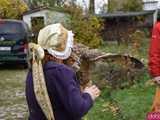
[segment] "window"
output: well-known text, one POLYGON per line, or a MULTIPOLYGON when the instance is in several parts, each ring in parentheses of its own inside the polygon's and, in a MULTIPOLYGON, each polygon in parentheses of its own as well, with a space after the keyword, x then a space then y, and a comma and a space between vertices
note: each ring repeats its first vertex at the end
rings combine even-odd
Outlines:
POLYGON ((4 22, 0 22, 0 34, 19 34, 23 32, 24 32, 24 31, 23 27, 21 23, 11 22, 6 22, 2 21, 4 22))

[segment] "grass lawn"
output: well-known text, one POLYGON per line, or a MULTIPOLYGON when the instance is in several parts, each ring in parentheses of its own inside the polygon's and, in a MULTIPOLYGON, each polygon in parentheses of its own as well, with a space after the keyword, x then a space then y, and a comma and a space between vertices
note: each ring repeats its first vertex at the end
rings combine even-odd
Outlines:
POLYGON ((149 112, 152 104, 152 100, 154 95, 155 90, 155 86, 153 85, 148 84, 147 80, 148 80, 149 77, 146 75, 147 76, 143 76, 143 80, 139 83, 136 84, 131 87, 126 89, 122 89, 110 91, 109 89, 105 88, 102 92, 101 96, 96 101, 94 106, 90 112, 89 112, 85 118, 85 120, 144 120, 146 116, 146 113, 149 112))
POLYGON ((134 51, 131 46, 122 44, 123 45, 118 45, 115 43, 109 43, 105 44, 100 48, 102 51, 114 53, 127 54, 131 55, 139 59, 139 60, 143 60, 146 69, 144 73, 142 75, 138 76, 139 81, 132 86, 128 88, 113 90, 111 90, 107 87, 102 90, 102 94, 101 95, 96 101, 93 108, 91 110, 85 117, 84 120, 145 120, 146 114, 150 111, 154 94, 156 86, 148 82, 150 79, 147 69, 148 55, 147 57, 148 51, 148 40, 146 39, 142 44, 138 51, 134 55, 134 51))

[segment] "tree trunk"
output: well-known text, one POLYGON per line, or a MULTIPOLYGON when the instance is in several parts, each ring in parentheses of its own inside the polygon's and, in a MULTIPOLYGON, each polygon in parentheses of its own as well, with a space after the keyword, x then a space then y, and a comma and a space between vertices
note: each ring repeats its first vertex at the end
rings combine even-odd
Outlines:
POLYGON ((111 0, 108 0, 108 10, 110 13, 111 9, 111 0))
POLYGON ((92 14, 96 13, 95 12, 95 2, 94 1, 96 0, 90 0, 89 3, 89 12, 92 14))

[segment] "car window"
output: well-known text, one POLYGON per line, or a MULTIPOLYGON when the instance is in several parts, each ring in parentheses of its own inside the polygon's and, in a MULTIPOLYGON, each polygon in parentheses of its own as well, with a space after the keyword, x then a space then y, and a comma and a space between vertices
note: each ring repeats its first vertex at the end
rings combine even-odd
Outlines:
POLYGON ((24 29, 22 24, 21 23, 11 22, 0 22, 0 34, 19 34, 24 32, 24 29))

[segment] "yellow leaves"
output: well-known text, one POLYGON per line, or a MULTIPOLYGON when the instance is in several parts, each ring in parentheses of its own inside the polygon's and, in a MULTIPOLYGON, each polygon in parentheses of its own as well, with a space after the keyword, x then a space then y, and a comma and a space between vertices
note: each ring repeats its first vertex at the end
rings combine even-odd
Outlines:
POLYGON ((19 19, 22 15, 28 8, 26 4, 21 0, 0 0, 0 18, 4 18, 15 19, 19 19))

